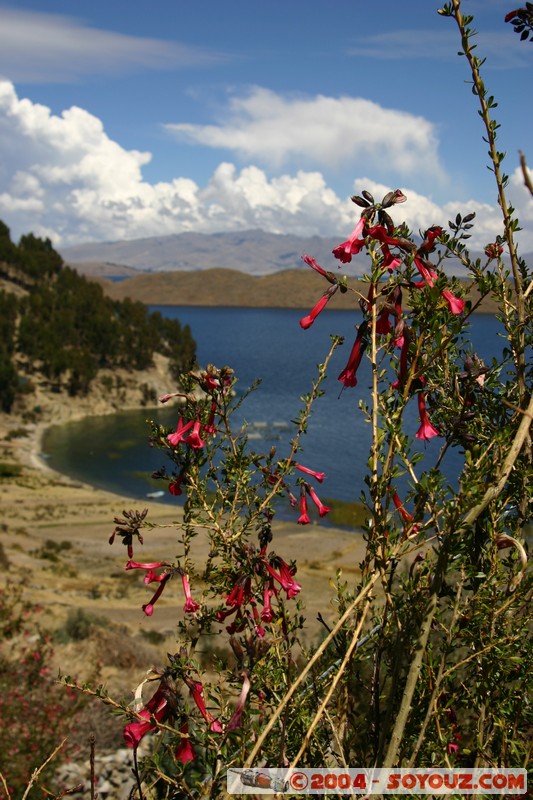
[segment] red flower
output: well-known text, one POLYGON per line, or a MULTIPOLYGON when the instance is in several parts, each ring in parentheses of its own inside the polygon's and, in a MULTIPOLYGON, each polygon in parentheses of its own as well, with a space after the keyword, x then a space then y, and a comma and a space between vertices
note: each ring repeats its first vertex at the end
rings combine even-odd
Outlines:
POLYGON ((461 314, 464 310, 465 304, 464 300, 455 296, 448 290, 443 290, 442 295, 446 300, 448 304, 450 311, 455 314, 461 314))
POLYGON ((167 436, 167 440, 173 447, 177 447, 179 443, 185 441, 185 437, 184 434, 188 432, 193 425, 193 420, 185 423, 182 417, 180 417, 177 424, 176 432, 167 436))
POLYGON ((357 384, 356 373, 361 361, 367 345, 365 337, 367 327, 367 323, 362 323, 359 327, 357 336, 353 346, 346 366, 337 379, 342 382, 345 387, 355 387, 357 384))
POLYGON ((308 514, 307 501, 304 487, 302 485, 300 496, 300 515, 297 522, 298 524, 305 525, 310 524, 310 518, 308 514))
POLYGON ((363 232, 366 222, 365 216, 361 216, 359 221, 347 241, 333 249, 333 255, 343 263, 351 262, 352 258, 352 255, 358 254, 365 244, 365 238, 359 238, 363 232))
POLYGON ((176 760, 181 762, 184 765, 190 761, 194 760, 196 757, 192 747, 190 739, 188 737, 188 723, 186 722, 180 726, 180 732, 184 735, 175 751, 175 756, 176 760))
POLYGON ((240 607, 249 602, 251 595, 251 579, 248 577, 244 577, 240 576, 232 590, 226 596, 226 604, 230 606, 240 607))
POLYGON ((168 487, 169 493, 174 496, 178 496, 182 495, 182 490, 181 486, 184 479, 184 474, 180 473, 175 479, 171 480, 168 487))
POLYGON ((130 560, 125 564, 125 570, 137 569, 141 569, 150 570, 159 568, 165 566, 169 566, 167 562, 153 562, 141 563, 130 560))
POLYGON ((195 601, 193 599, 191 595, 190 585, 188 575, 183 571, 181 574, 182 583, 185 596, 184 613, 193 613, 197 611, 201 606, 195 601))
POLYGON ((157 601, 162 593, 169 578, 170 578, 170 574, 166 573, 162 578, 156 591, 151 599, 148 604, 143 605, 142 608, 143 612, 148 616, 152 616, 154 610, 154 606, 157 601))
POLYGON ((209 418, 207 423, 204 427, 204 431, 209 434, 214 436, 216 433, 216 428, 214 424, 215 415, 217 408, 217 404, 216 400, 212 400, 209 418))
POLYGON ((443 234, 443 229, 439 226, 432 226, 425 232, 424 236, 424 240, 419 248, 417 252, 421 254, 432 252, 435 248, 435 240, 443 234))
POLYGON ((325 516, 331 509, 331 508, 323 504, 320 500, 314 489, 307 483, 305 483, 305 489, 317 507, 319 512, 320 517, 325 516))
MULTIPOLYGON (((437 273, 426 266, 424 264, 420 258, 415 257, 414 262, 419 272, 428 286, 433 287, 434 285, 434 280, 438 278, 437 273)), ((414 285, 419 286, 419 283, 414 285)), ((422 286, 424 285, 422 282, 422 286)))
POLYGON ((417 393, 419 413, 421 424, 416 436, 417 439, 427 440, 435 436, 440 436, 440 434, 431 423, 428 416, 426 408, 424 393, 421 391, 417 393))
POLYGON ((203 694, 203 686, 201 682, 193 680, 184 676, 184 680, 190 691, 196 705, 206 722, 210 723, 210 730, 217 733, 221 733, 223 730, 221 723, 217 720, 207 711, 203 694))
POLYGON ((276 565, 279 565, 279 573, 277 573, 269 563, 265 561, 265 565, 272 578, 278 582, 287 593, 288 600, 294 597, 301 591, 301 585, 293 580, 293 575, 296 571, 296 568, 291 568, 280 558, 276 558, 276 565))
POLYGON ((376 333, 382 335, 386 335, 390 334, 391 330, 391 326, 389 320, 389 310, 385 305, 378 314, 378 318, 376 324, 376 333))
POLYGON ((302 260, 312 268, 320 274, 329 279, 328 273, 318 264, 314 258, 306 254, 302 255, 302 260))
POLYGON ((222 610, 217 612, 216 615, 218 621, 221 622, 225 621, 225 619, 235 613, 239 608, 240 607, 236 605, 231 608, 227 610, 222 610))
POLYGON ((407 373, 408 361, 409 339, 409 335, 405 334, 403 338, 401 349, 399 370, 397 380, 392 384, 392 388, 399 389, 403 383, 404 380, 407 373))
POLYGON ((198 419, 194 422, 192 431, 189 435, 185 440, 186 444, 188 444, 191 448, 196 449, 201 449, 206 445, 200 436, 201 423, 198 419))
POLYGON ((247 696, 250 690, 250 681, 247 674, 244 672, 243 681, 243 686, 233 714, 228 723, 227 730, 230 731, 235 730, 241 727, 244 708, 247 696))
POLYGON ((259 613, 257 609, 255 600, 253 598, 251 601, 253 618, 255 627, 255 632, 259 639, 265 637, 265 631, 260 622, 260 618, 259 613))
POLYGON ((263 609, 261 613, 261 619, 265 622, 271 622, 273 618, 273 613, 270 600, 275 593, 275 591, 272 585, 272 579, 270 579, 267 584, 265 584, 263 591, 263 609))
POLYGON ((150 720, 153 718, 159 722, 164 720, 168 712, 167 701, 163 694, 161 687, 159 687, 154 695, 140 712, 138 716, 143 718, 143 721, 132 722, 125 726, 123 734, 127 746, 137 748, 141 740, 146 733, 157 728, 157 725, 150 720))
POLYGON ((300 471, 311 476, 316 479, 320 483, 322 483, 325 477, 325 472, 318 472, 301 465, 295 462, 294 466, 300 471))
POLYGON ((326 291, 315 305, 309 314, 300 320, 300 326, 304 329, 308 329, 313 323, 316 318, 325 307, 338 288, 338 284, 335 284, 326 291))

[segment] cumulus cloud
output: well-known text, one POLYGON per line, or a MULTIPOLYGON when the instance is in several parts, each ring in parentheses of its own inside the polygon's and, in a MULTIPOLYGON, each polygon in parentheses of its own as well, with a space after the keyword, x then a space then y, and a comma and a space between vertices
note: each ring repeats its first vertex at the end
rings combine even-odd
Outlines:
POLYGON ((218 124, 203 125, 183 123, 170 123, 165 127, 181 141, 231 151, 244 160, 251 160, 277 168, 294 163, 315 165, 323 168, 344 169, 366 165, 383 172, 385 152, 387 172, 405 176, 417 169, 421 172, 429 171, 433 180, 444 177, 438 156, 438 139, 434 125, 425 118, 398 110, 385 108, 365 98, 316 96, 312 97, 284 96, 263 87, 254 87, 243 97, 230 97, 228 106, 218 124))
MULTIPOLYGON (((28 231, 51 238, 56 247, 89 241, 120 240, 193 231, 207 233, 258 228, 271 232, 301 235, 345 236, 353 226, 359 210, 345 197, 339 197, 319 171, 297 171, 272 177, 255 164, 239 169, 232 163, 221 163, 203 187, 184 175, 152 184, 143 178, 142 170, 151 158, 150 153, 126 149, 107 135, 100 120, 81 108, 71 107, 58 117, 46 107, 18 97, 11 82, 0 82, 0 149, 4 155, 0 163, 0 216, 11 229, 15 238, 28 231)), ((416 231, 472 211, 478 213, 472 244, 481 247, 502 231, 497 208, 476 201, 438 205, 412 188, 407 180, 398 186, 362 178, 355 181, 354 192, 367 188, 379 199, 392 188, 402 188, 409 201, 398 208, 394 218, 404 220, 416 231)), ((533 202, 524 188, 518 169, 511 179, 511 199, 524 221, 533 221, 533 202)), ((523 248, 533 250, 533 237, 524 230, 523 248)))
POLYGON ((90 27, 72 17, 10 8, 0 6, 0 74, 16 82, 70 82, 85 74, 120 74, 145 69, 165 70, 216 64, 228 58, 224 54, 159 39, 132 36, 90 27))

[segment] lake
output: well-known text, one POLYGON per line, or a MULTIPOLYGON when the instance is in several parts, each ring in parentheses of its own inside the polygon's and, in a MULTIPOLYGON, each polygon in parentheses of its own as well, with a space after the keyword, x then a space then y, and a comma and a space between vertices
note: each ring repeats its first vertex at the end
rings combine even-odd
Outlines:
MULTIPOLYGON (((325 472, 327 477, 320 490, 321 496, 348 501, 359 500, 369 454, 370 426, 364 422, 358 406, 359 399, 369 397, 370 365, 364 360, 359 370, 357 387, 344 390, 336 378, 346 364, 355 336, 355 326, 363 319, 359 311, 324 312, 306 332, 299 327, 299 320, 306 312, 292 309, 205 308, 191 307, 155 306, 150 308, 190 326, 197 345, 198 360, 202 365, 231 366, 238 377, 237 392, 241 394, 259 377, 263 383, 244 402, 235 419, 249 424, 250 444, 257 452, 266 452, 274 444, 280 458, 286 456, 296 427, 289 421, 296 418, 301 407, 300 396, 310 391, 316 368, 329 352, 331 333, 345 336, 345 344, 334 353, 329 376, 323 384, 325 395, 316 405, 306 435, 301 439, 304 449, 298 459, 311 468, 325 472)), ((179 413, 176 407, 164 406, 156 410, 130 411, 50 428, 44 438, 42 447, 54 469, 99 487, 141 500, 149 493, 164 486, 151 480, 151 473, 165 463, 164 454, 149 447, 147 418, 174 427, 179 413)), ((500 358, 504 342, 498 335, 500 326, 493 316, 478 314, 471 321, 471 338, 478 355, 489 364, 493 357, 500 358)), ((427 455, 424 463, 430 465, 437 459, 443 439, 434 439, 416 444, 427 455)), ((449 449, 443 467, 452 480, 462 460, 458 449, 449 449)), ((418 427, 417 403, 412 398, 405 417, 408 430, 414 434, 418 427)))

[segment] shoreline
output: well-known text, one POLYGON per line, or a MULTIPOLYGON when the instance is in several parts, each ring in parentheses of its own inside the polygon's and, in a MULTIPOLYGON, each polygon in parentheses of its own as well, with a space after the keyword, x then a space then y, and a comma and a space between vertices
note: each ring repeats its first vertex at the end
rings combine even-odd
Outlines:
MULTIPOLYGON (((182 598, 177 584, 160 599, 153 617, 148 619, 140 608, 149 598, 149 590, 124 569, 126 554, 118 539, 111 548, 108 540, 115 526, 114 519, 130 508, 148 508, 148 521, 154 524, 144 532, 144 546, 136 545, 135 557, 144 560, 164 560, 175 552, 183 508, 175 503, 145 499, 141 502, 72 478, 51 468, 42 456, 41 444, 44 433, 50 425, 90 416, 86 407, 67 400, 59 410, 36 422, 25 423, 22 416, 0 416, 0 461, 13 471, 4 470, 0 479, 0 494, 4 511, 2 525, 2 555, 7 566, 3 571, 2 588, 14 583, 24 586, 25 597, 45 610, 46 627, 55 630, 64 625, 70 611, 75 610, 108 620, 109 624, 125 626, 134 638, 146 631, 153 631, 174 641, 177 621, 182 617, 182 598), (50 547, 60 548, 60 562, 49 561, 50 547), (23 428, 26 434, 12 438, 9 434, 23 428)), ((319 612, 327 619, 334 597, 333 583, 338 567, 347 581, 356 580, 365 550, 364 538, 349 530, 312 524, 305 526, 279 520, 274 522, 272 548, 287 561, 296 560, 310 638, 316 637, 321 629, 317 619, 319 612)), ((200 569, 209 551, 208 537, 195 538, 192 559, 200 569)), ((69 671, 83 673, 87 665, 69 650, 69 671)), ((104 676, 108 681, 118 678, 111 665, 104 676)), ((107 414, 120 410, 109 405, 107 414)), ((128 407, 148 407, 132 403, 128 407)))

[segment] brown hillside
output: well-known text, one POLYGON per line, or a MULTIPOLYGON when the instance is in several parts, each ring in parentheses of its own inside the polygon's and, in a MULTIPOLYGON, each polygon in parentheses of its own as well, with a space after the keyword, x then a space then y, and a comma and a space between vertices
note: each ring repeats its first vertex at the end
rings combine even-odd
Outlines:
MULTIPOLYGON (((119 282, 113 282, 102 278, 98 279, 107 294, 114 299, 122 300, 127 297, 151 305, 206 306, 281 308, 311 308, 329 284, 311 270, 303 269, 288 270, 257 277, 234 270, 216 268, 195 272, 178 271, 154 273, 144 273, 119 282)), ((351 291, 342 294, 339 290, 330 304, 331 309, 351 309, 357 302, 357 291, 367 295, 368 287, 360 281, 350 280, 351 291)), ((481 311, 495 313, 496 304, 489 299, 484 301, 481 311)), ((477 293, 472 293, 472 300, 477 299, 477 293)))

